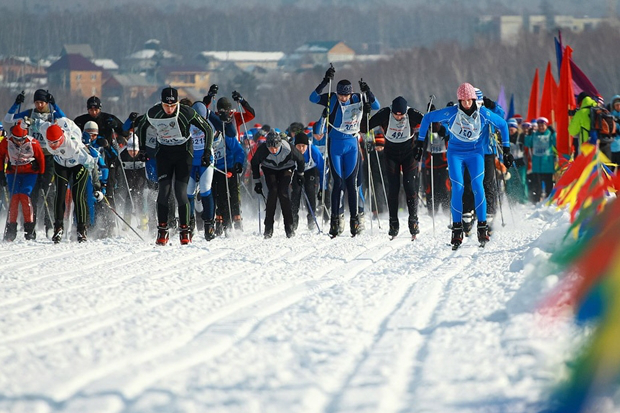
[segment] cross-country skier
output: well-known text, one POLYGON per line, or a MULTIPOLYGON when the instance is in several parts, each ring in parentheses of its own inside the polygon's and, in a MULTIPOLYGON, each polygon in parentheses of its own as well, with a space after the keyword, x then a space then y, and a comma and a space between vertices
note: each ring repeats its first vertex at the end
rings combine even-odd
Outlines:
POLYGON ((329 109, 328 130, 329 137, 328 142, 329 161, 333 182, 333 188, 331 196, 331 217, 329 234, 332 238, 338 235, 339 218, 338 214, 341 196, 346 186, 350 216, 351 235, 358 235, 359 227, 357 182, 358 170, 358 134, 364 111, 364 103, 361 98, 363 93, 372 110, 379 110, 380 104, 365 82, 360 82, 360 89, 362 93, 354 93, 351 82, 345 79, 338 81, 336 88, 336 94, 322 93, 324 89, 334 77, 335 69, 331 66, 326 72, 323 80, 311 94, 309 98, 311 102, 324 106, 329 109))
POLYGON ((189 226, 190 212, 187 188, 193 157, 193 145, 189 129, 190 123, 205 132, 205 151, 202 158, 203 166, 209 166, 211 162, 211 150, 213 139, 213 130, 206 120, 197 114, 193 108, 180 104, 177 89, 170 87, 162 89, 161 102, 150 108, 137 126, 137 134, 139 138, 141 152, 146 149, 147 130, 151 126, 155 128, 157 147, 155 154, 159 187, 157 200, 158 232, 156 244, 161 245, 166 245, 169 239, 168 226, 168 197, 172 189, 174 178, 174 191, 178 206, 180 225, 180 241, 183 246, 191 242, 191 235, 189 226))
POLYGON ((505 120, 484 107, 479 108, 475 103, 476 95, 474 87, 468 83, 462 83, 457 90, 458 105, 444 108, 428 113, 423 118, 418 139, 415 148, 415 159, 420 160, 424 151, 424 143, 430 124, 434 122, 447 122, 450 135, 449 145, 447 151, 449 173, 452 184, 451 209, 453 218, 451 243, 454 249, 458 248, 462 242, 463 234, 462 214, 463 210, 463 190, 464 186, 463 171, 465 165, 471 174, 478 219, 478 239, 482 247, 489 239, 488 230, 486 220, 486 202, 483 183, 484 173, 484 143, 481 139, 483 129, 492 124, 501 131, 504 162, 509 167, 512 163, 512 157, 508 137, 508 129, 505 120))
POLYGON ((389 236, 394 237, 399 233, 398 201, 401 184, 401 171, 402 173, 402 185, 405 192, 407 208, 409 213, 408 224, 410 234, 414 237, 419 233, 417 212, 418 208, 418 191, 419 187, 418 164, 414 158, 414 135, 415 127, 422 121, 423 115, 419 110, 409 107, 405 98, 398 96, 392 102, 391 106, 382 108, 369 119, 369 129, 379 126, 383 129, 385 138, 385 154, 388 197, 389 225, 389 236))

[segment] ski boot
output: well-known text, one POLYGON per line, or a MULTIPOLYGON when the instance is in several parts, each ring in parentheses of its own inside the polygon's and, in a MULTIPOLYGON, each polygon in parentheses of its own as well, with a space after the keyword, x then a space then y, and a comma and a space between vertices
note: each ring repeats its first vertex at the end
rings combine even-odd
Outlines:
POLYGON ((313 231, 315 228, 316 227, 314 219, 312 216, 308 216, 307 219, 307 226, 309 231, 313 231))
POLYGON ((358 234, 365 229, 365 222, 364 217, 365 215, 363 211, 362 212, 358 212, 358 225, 359 227, 358 234))
POLYGON ((354 237, 362 232, 361 231, 361 230, 359 222, 359 215, 355 215, 350 217, 350 226, 351 236, 354 237))
POLYGON ((345 226, 345 218, 344 213, 343 213, 339 215, 338 220, 339 218, 338 225, 338 235, 342 234, 344 232, 345 226))
POLYGON ((160 223, 157 228, 158 228, 158 233, 156 241, 157 246, 158 245, 165 246, 168 242, 169 238, 168 225, 167 223, 160 223))
POLYGON ((16 222, 14 223, 7 223, 6 226, 4 237, 4 241, 10 242, 14 241, 17 235, 17 224, 16 222))
POLYGON ((291 225, 285 225, 285 230, 286 236, 287 238, 291 238, 295 236, 295 228, 291 225))
POLYGON ((79 243, 82 243, 87 241, 87 233, 86 229, 85 224, 78 224, 77 227, 77 239, 79 243))
POLYGON ((35 240, 36 238, 35 223, 33 222, 29 222, 31 223, 24 223, 25 237, 26 240, 35 240))
POLYGON ((215 237, 215 233, 214 222, 215 221, 212 220, 208 221, 204 221, 204 224, 205 238, 208 242, 209 241, 213 240, 215 237))
POLYGON ((398 218, 389 218, 389 229, 388 234, 390 237, 390 239, 393 239, 398 235, 399 231, 399 222, 398 218))
POLYGON ((484 247, 486 243, 490 240, 487 223, 486 221, 479 221, 477 226, 477 230, 478 240, 480 244, 480 247, 484 247))
POLYGON ((340 217, 338 216, 332 216, 330 222, 330 224, 329 235, 332 239, 336 237, 341 233, 340 228, 340 217))
POLYGON ((233 227, 234 229, 239 231, 243 231, 242 219, 240 215, 237 215, 233 217, 233 227))
POLYGON ((55 224, 54 227, 54 232, 52 236, 52 241, 56 244, 60 242, 62 238, 63 234, 63 227, 64 226, 55 224))
POLYGON ((273 225, 274 224, 270 225, 265 224, 264 235, 264 239, 268 239, 272 238, 273 234, 273 225))
POLYGON ((189 224, 189 228, 192 234, 193 234, 194 231, 196 226, 196 219, 194 215, 190 216, 189 224))
POLYGON ((186 245, 190 243, 191 243, 192 238, 192 234, 191 230, 188 225, 180 225, 179 229, 180 229, 179 233, 181 246, 182 245, 186 245))
POLYGON ((408 220, 408 225, 410 233, 412 237, 412 240, 415 240, 417 235, 420 231, 419 230, 419 225, 417 216, 410 216, 408 220))
POLYGON ((220 236, 223 234, 224 230, 223 221, 223 217, 219 215, 215 217, 215 234, 216 236, 220 236))
POLYGON ((463 223, 461 222, 453 222, 452 227, 452 236, 451 240, 452 250, 457 250, 460 246, 462 244, 463 238, 463 223))
POLYGON ((463 229, 465 236, 469 236, 473 227, 473 211, 463 213, 462 217, 463 229))

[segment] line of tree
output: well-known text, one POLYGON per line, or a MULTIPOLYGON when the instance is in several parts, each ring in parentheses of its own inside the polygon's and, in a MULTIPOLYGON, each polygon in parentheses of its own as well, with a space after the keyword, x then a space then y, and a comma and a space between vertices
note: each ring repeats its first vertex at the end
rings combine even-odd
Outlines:
MULTIPOLYGON (((503 45, 475 34, 475 5, 468 5, 471 9, 463 10, 456 6, 443 14, 441 19, 422 8, 413 13, 396 8, 388 8, 377 11, 336 8, 318 14, 292 7, 282 7, 277 11, 257 8, 240 12, 191 9, 182 15, 175 12, 163 16, 162 11, 131 7, 95 15, 84 12, 81 17, 21 15, 14 10, 3 10, 3 28, 0 32, 0 49, 5 54, 44 56, 58 53, 65 43, 90 43, 98 56, 119 59, 142 48, 145 39, 158 38, 164 48, 185 56, 192 56, 203 50, 279 50, 288 52, 307 41, 326 39, 371 41, 381 39, 395 51, 388 60, 373 62, 336 65, 336 80, 347 78, 355 84, 362 77, 384 105, 388 105, 395 96, 402 95, 417 109, 424 109, 431 94, 435 94, 438 107, 455 98, 455 90, 462 81, 469 81, 495 100, 503 84, 508 96, 514 93, 517 112, 525 113, 535 68, 544 71, 548 60, 555 64, 553 34, 521 34, 516 46, 503 45), (451 31, 461 32, 462 39, 471 36, 471 42, 439 41, 443 38, 454 38, 451 31)), ((326 67, 318 67, 313 70, 297 73, 275 72, 259 79, 248 73, 220 86, 222 94, 229 95, 235 89, 239 90, 257 110, 257 121, 284 128, 293 121, 309 122, 319 117, 321 110, 308 101, 308 95, 321 79, 326 67)), ((579 34, 564 32, 564 41, 575 50, 573 58, 607 99, 620 91, 618 71, 620 57, 612 52, 620 39, 619 27, 603 25, 597 29, 579 34)), ((85 98, 69 96, 61 91, 51 91, 69 116, 74 117, 85 112, 85 98)), ((122 118, 132 111, 145 111, 151 103, 126 100, 107 105, 106 109, 122 118)), ((0 111, 4 114, 12 103, 17 90, 3 90, 0 111)))

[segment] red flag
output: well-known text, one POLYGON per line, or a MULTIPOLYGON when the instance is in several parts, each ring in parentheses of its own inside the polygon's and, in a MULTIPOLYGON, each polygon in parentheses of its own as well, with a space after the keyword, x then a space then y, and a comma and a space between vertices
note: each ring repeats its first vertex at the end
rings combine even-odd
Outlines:
POLYGON ((542 95, 540 109, 540 115, 547 118, 551 123, 551 124, 555 125, 555 107, 557 91, 557 85, 551 71, 551 64, 552 63, 548 62, 544 79, 542 95))
POLYGON ((571 158, 572 152, 572 138, 568 132, 569 117, 568 112, 569 109, 575 109, 576 104, 572 86, 572 76, 570 64, 570 60, 572 52, 571 46, 566 46, 562 60, 560 80, 559 81, 556 111, 555 116, 557 125, 556 138, 559 162, 561 168, 571 158))
POLYGON ((537 68, 535 72, 534 80, 533 80, 530 93, 528 108, 527 117, 526 121, 530 121, 533 119, 537 119, 539 114, 538 107, 538 100, 539 78, 539 69, 537 68))

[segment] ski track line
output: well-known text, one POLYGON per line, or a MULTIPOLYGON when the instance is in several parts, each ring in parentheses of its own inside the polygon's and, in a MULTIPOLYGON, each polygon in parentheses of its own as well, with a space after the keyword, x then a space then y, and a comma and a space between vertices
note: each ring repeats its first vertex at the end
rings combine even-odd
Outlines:
MULTIPOLYGON (((142 308, 150 309, 187 296, 193 294, 199 293, 207 289, 216 289, 222 287, 222 282, 236 277, 248 275, 249 266, 225 274, 219 277, 211 278, 183 286, 183 291, 190 291, 187 293, 179 293, 174 296, 168 296, 164 299, 158 299, 151 302, 142 308)), ((95 322, 87 319, 77 321, 82 321, 83 326, 79 330, 75 330, 53 338, 37 340, 37 346, 53 345, 54 344, 87 335, 118 322, 119 317, 107 317, 106 319, 95 322)), ((286 263, 291 264, 298 261, 307 256, 312 254, 317 251, 309 249, 306 251, 286 258, 286 263)), ((212 254, 209 260, 215 260, 229 253, 229 248, 224 248, 220 250, 220 254, 212 254)), ((123 313, 129 309, 129 305, 123 308, 117 307, 109 309, 117 313, 123 313)), ((107 284, 105 288, 120 284, 124 281, 118 281, 112 284, 107 284)), ((97 311, 97 318, 102 315, 106 315, 106 312, 97 311)), ((88 289, 100 289, 102 286, 95 286, 88 289)), ((278 258, 274 257, 268 260, 273 261, 278 258)), ((73 322, 76 320, 68 320, 67 323, 73 322)), ((134 278, 135 274, 127 278, 134 278)))
POLYGON ((368 251, 375 244, 385 244, 387 240, 379 240, 369 245, 360 246, 364 250, 350 253, 337 268, 326 266, 319 268, 321 279, 279 284, 274 287, 241 298, 215 311, 198 324, 193 325, 194 333, 175 337, 174 343, 164 343, 138 355, 132 355, 92 370, 87 374, 74 378, 70 383, 63 383, 53 396, 54 400, 64 400, 66 404, 75 397, 96 397, 100 394, 122 393, 121 399, 135 402, 146 391, 150 385, 175 373, 209 361, 218 357, 240 342, 247 339, 260 325, 264 320, 310 295, 339 283, 348 281, 381 258, 394 251, 393 243, 376 250, 368 251), (131 365, 131 370, 139 372, 137 376, 129 378, 124 369, 131 365), (89 385, 95 388, 89 392, 85 388, 89 385), (108 389, 112 382, 115 390, 108 389))
POLYGON ((395 390, 403 378, 408 379, 408 371, 422 345, 423 331, 432 321, 433 315, 440 306, 444 296, 444 288, 449 279, 459 274, 469 261, 458 258, 457 266, 452 258, 453 253, 440 247, 436 247, 427 255, 438 254, 434 259, 441 261, 429 269, 411 268, 409 272, 426 274, 413 280, 405 276, 391 288, 392 292, 381 307, 382 320, 377 326, 377 331, 370 344, 360 346, 360 354, 355 356, 355 364, 344 379, 335 379, 308 393, 302 405, 315 406, 314 412, 364 411, 381 412, 400 411, 395 404, 399 396, 395 390), (386 395, 379 400, 379 408, 371 390, 377 388, 386 395), (399 351, 394 351, 394 346, 398 346, 399 351), (411 326, 403 329, 402 324, 411 326), (393 359, 393 354, 398 354, 397 358, 393 359))
MULTIPOLYGON (((46 254, 39 258, 34 258, 28 257, 28 261, 25 261, 23 255, 20 260, 8 262, 2 264, 2 270, 5 272, 23 272, 24 270, 33 268, 40 269, 40 262, 50 262, 49 256, 46 254)), ((91 249, 84 251, 79 251, 71 249, 71 250, 57 252, 54 256, 55 261, 61 260, 66 257, 69 257, 73 259, 79 259, 85 257, 92 257, 93 253, 91 249)), ((46 275, 39 278, 46 278, 50 275, 46 275)), ((33 281, 38 280, 35 277, 33 281)), ((33 272, 38 274, 38 271, 33 272)))
MULTIPOLYGON (((100 308, 96 310, 91 310, 88 314, 65 318, 41 325, 24 332, 11 335, 6 335, 0 339, 0 345, 4 345, 65 326, 82 322, 87 324, 86 330, 95 331, 119 320, 113 317, 110 323, 110 314, 121 313, 132 315, 129 311, 133 305, 120 306, 122 305, 112 305, 104 310, 100 308), (101 320, 105 315, 108 319, 101 320)), ((151 309, 164 304, 207 289, 216 287, 208 280, 203 280, 199 283, 193 284, 182 287, 182 292, 178 292, 174 295, 164 296, 164 298, 156 299, 146 304, 143 308, 151 309), (202 286, 203 288, 197 289, 197 287, 202 286)), ((190 254, 184 254, 181 260, 178 257, 172 262, 167 265, 158 267, 158 269, 176 267, 186 261, 193 261, 199 265, 203 265, 203 261, 198 261, 197 257, 205 253, 201 250, 190 254)), ((147 274, 151 271, 147 269, 138 274, 132 273, 128 279, 141 275, 147 274)), ((75 332, 67 333, 67 335, 76 337, 81 335, 75 332)), ((94 289, 101 289, 103 285, 98 285, 91 288, 94 289)), ((64 341, 57 336, 54 341, 64 341)), ((227 274, 223 279, 230 278, 227 274)), ((120 285, 123 281, 115 283, 120 285)), ((228 255, 228 251, 222 255, 228 255)))

